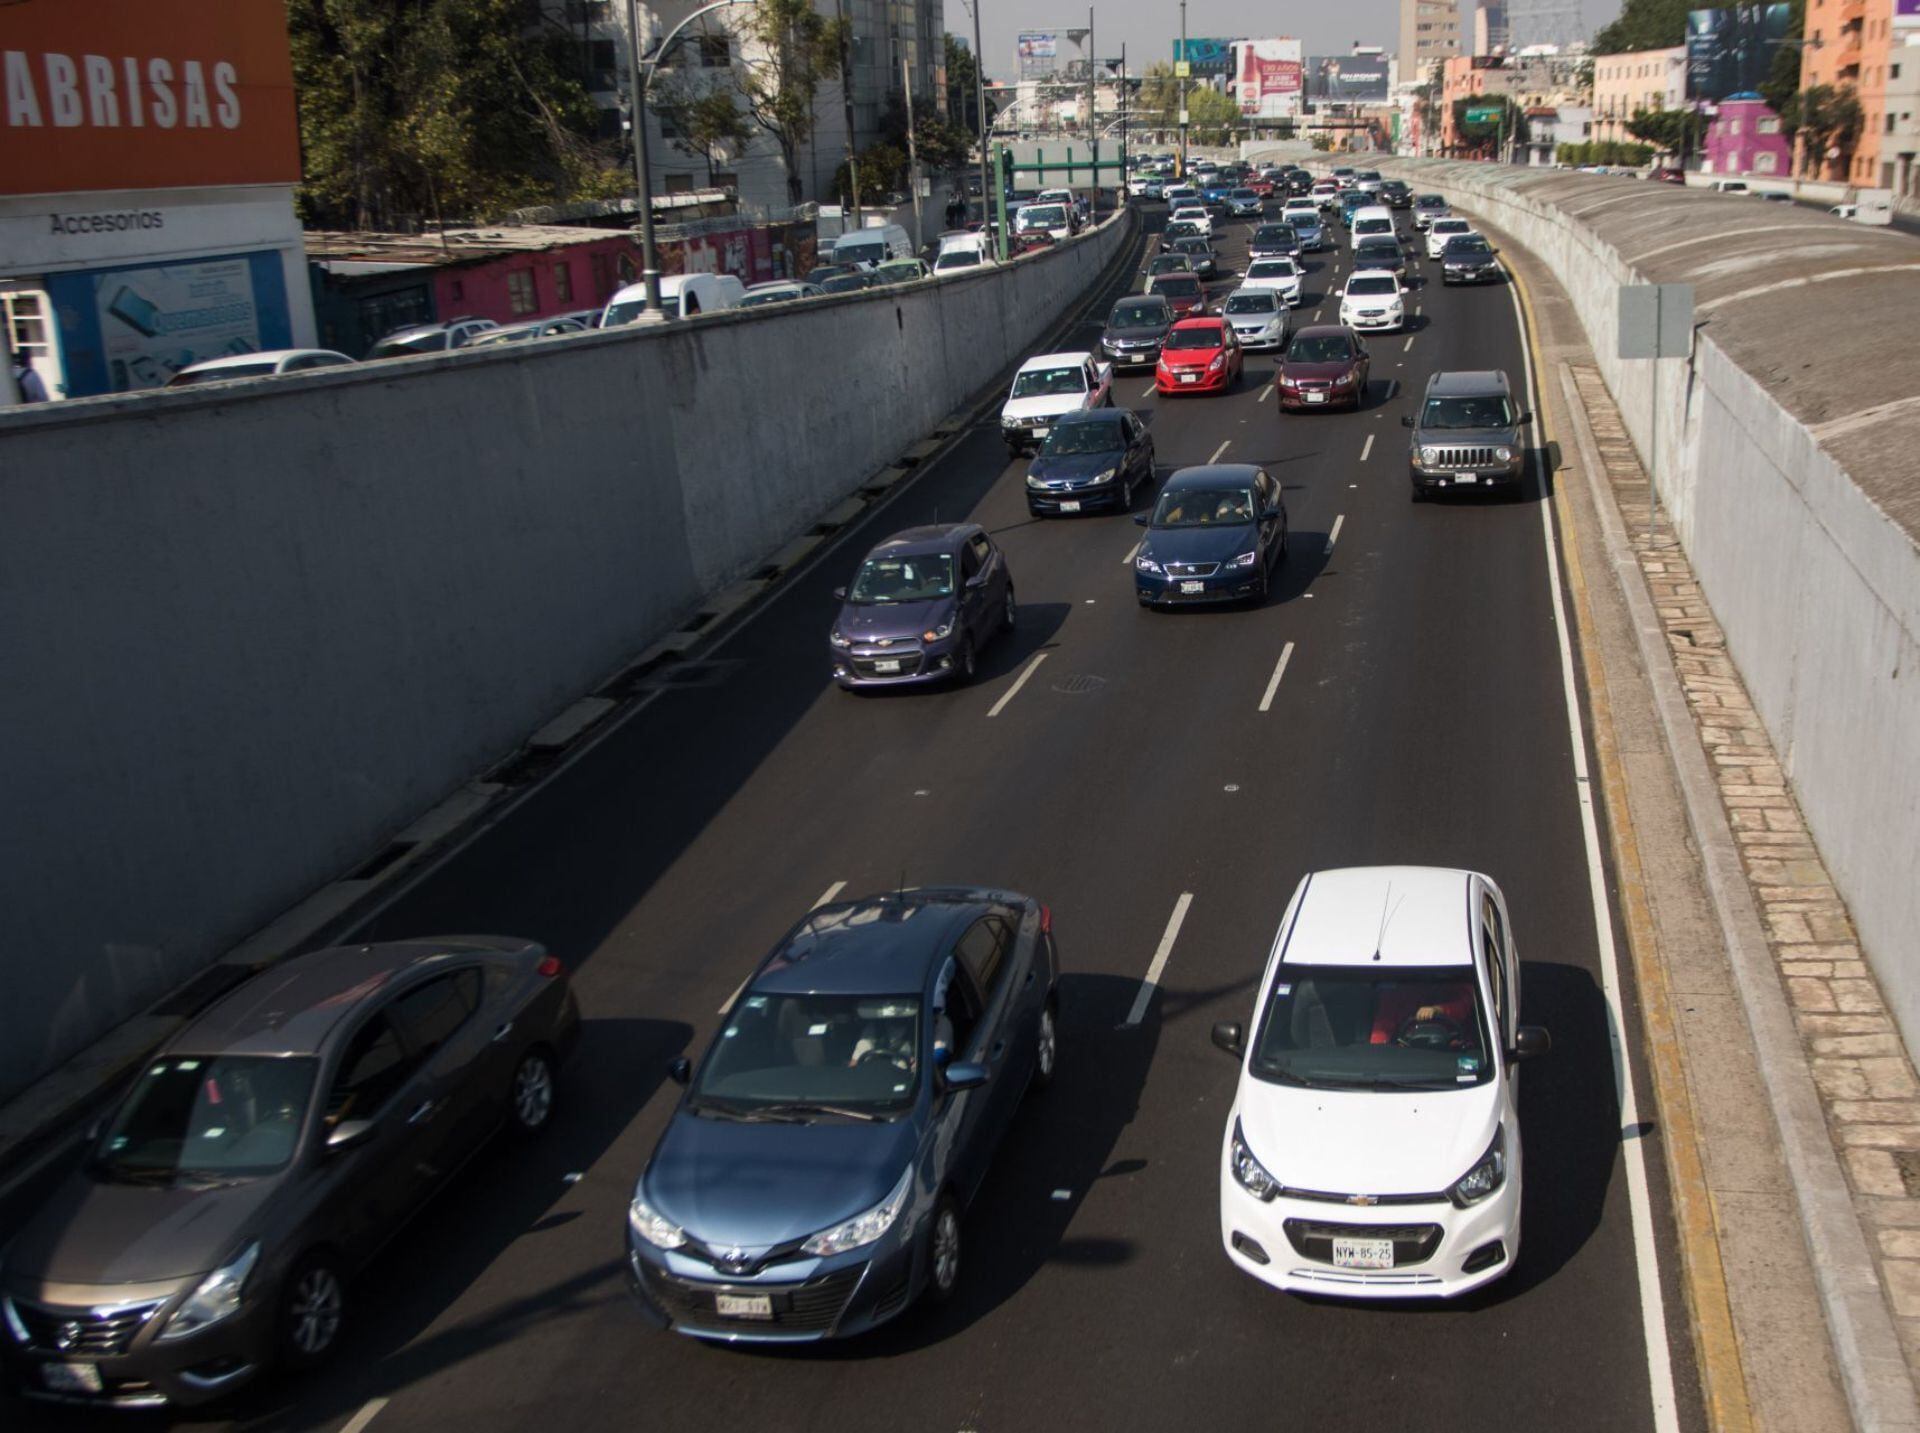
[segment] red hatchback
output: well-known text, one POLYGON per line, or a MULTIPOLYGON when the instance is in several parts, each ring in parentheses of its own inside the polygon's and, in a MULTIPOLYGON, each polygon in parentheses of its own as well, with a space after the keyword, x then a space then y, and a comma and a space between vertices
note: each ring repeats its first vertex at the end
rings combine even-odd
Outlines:
POLYGON ((1231 326, 1216 316, 1179 320, 1168 333, 1156 371, 1157 393, 1227 391, 1241 376, 1243 352, 1231 326))

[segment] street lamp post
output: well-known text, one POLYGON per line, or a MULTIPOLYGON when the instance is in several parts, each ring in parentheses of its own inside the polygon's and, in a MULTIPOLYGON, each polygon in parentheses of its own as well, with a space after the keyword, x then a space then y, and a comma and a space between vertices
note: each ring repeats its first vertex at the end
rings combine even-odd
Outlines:
POLYGON ((641 55, 637 0, 627 0, 630 62, 632 73, 630 116, 634 140, 635 166, 641 219, 646 315, 655 318, 661 317, 660 273, 651 204, 650 154, 646 131, 646 99, 652 76, 683 29, 694 20, 731 5, 755 3, 755 0, 717 0, 691 13, 670 30, 646 58, 641 55))
POLYGON ((981 178, 981 213, 983 229, 991 211, 992 192, 989 185, 988 121, 984 105, 984 57, 981 47, 981 29, 980 8, 983 0, 971 0, 970 6, 974 35, 974 65, 976 77, 976 117, 979 129, 979 159, 981 178))

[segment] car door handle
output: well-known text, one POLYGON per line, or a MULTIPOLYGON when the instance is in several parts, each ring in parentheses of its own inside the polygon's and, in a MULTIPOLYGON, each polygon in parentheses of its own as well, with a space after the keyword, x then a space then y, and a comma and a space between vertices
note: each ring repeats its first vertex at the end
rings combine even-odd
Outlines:
POLYGON ((492 1043, 498 1043, 505 1040, 511 1033, 514 1027, 514 1021, 508 1020, 499 1026, 492 1035, 492 1043))
POLYGON ((439 1101, 430 1099, 421 1103, 408 1117, 407 1121, 408 1125, 418 1125, 430 1120, 439 1107, 439 1101))

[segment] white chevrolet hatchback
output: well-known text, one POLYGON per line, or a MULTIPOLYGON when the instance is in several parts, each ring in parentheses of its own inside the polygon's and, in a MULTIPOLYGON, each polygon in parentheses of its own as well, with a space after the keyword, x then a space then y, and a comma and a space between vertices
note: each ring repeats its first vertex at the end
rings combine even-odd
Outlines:
POLYGON ((1229 1259, 1254 1277, 1288 1291, 1368 1298, 1452 1297, 1493 1281, 1513 1267, 1520 1244, 1521 1157, 1516 1064, 1551 1047, 1546 1030, 1518 1024, 1519 968, 1503 896, 1491 880, 1473 872, 1422 867, 1372 867, 1317 872, 1303 879, 1288 906, 1268 961, 1250 1027, 1215 1025, 1213 1041, 1240 1060, 1241 1074, 1223 1138, 1220 1199, 1222 1239, 1229 1259))

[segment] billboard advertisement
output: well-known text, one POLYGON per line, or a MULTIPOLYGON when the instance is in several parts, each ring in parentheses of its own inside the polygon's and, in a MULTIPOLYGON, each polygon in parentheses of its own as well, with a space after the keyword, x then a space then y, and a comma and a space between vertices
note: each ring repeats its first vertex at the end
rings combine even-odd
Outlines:
POLYGON ((1307 94, 1312 99, 1329 103, 1362 104, 1385 103, 1389 96, 1389 66, 1385 56, 1361 55, 1311 57, 1307 65, 1307 94))
POLYGON ((1236 41, 1232 47, 1235 57, 1233 91, 1243 115, 1256 118, 1284 118, 1298 114, 1303 83, 1304 60, 1300 40, 1288 38, 1236 41))
POLYGON ((302 174, 284 0, 90 0, 85 4, 48 2, 0 5, 0 61, 5 103, 0 105, 0 194, 19 195, 298 182, 302 174))
POLYGON ((1175 39, 1173 49, 1175 63, 1183 59, 1189 62, 1191 77, 1195 79, 1228 78, 1233 72, 1232 40, 1227 38, 1194 38, 1183 41, 1175 39))
POLYGON ((1738 94, 1755 93, 1767 77, 1779 42, 1786 37, 1790 7, 1784 3, 1738 5, 1687 13, 1687 99, 1715 101, 1738 94))
POLYGON ((1897 30, 1908 30, 1920 27, 1920 0, 1894 0, 1893 27, 1897 30))
POLYGON ((1057 67, 1058 31, 1034 32, 1028 31, 1017 34, 1016 48, 1019 74, 1021 78, 1031 78, 1052 74, 1057 67))
POLYGON ((172 264, 136 265, 49 275, 46 288, 60 319, 70 397, 160 387, 184 366, 207 359, 285 347, 292 343, 281 255, 272 250, 195 259, 172 264))

